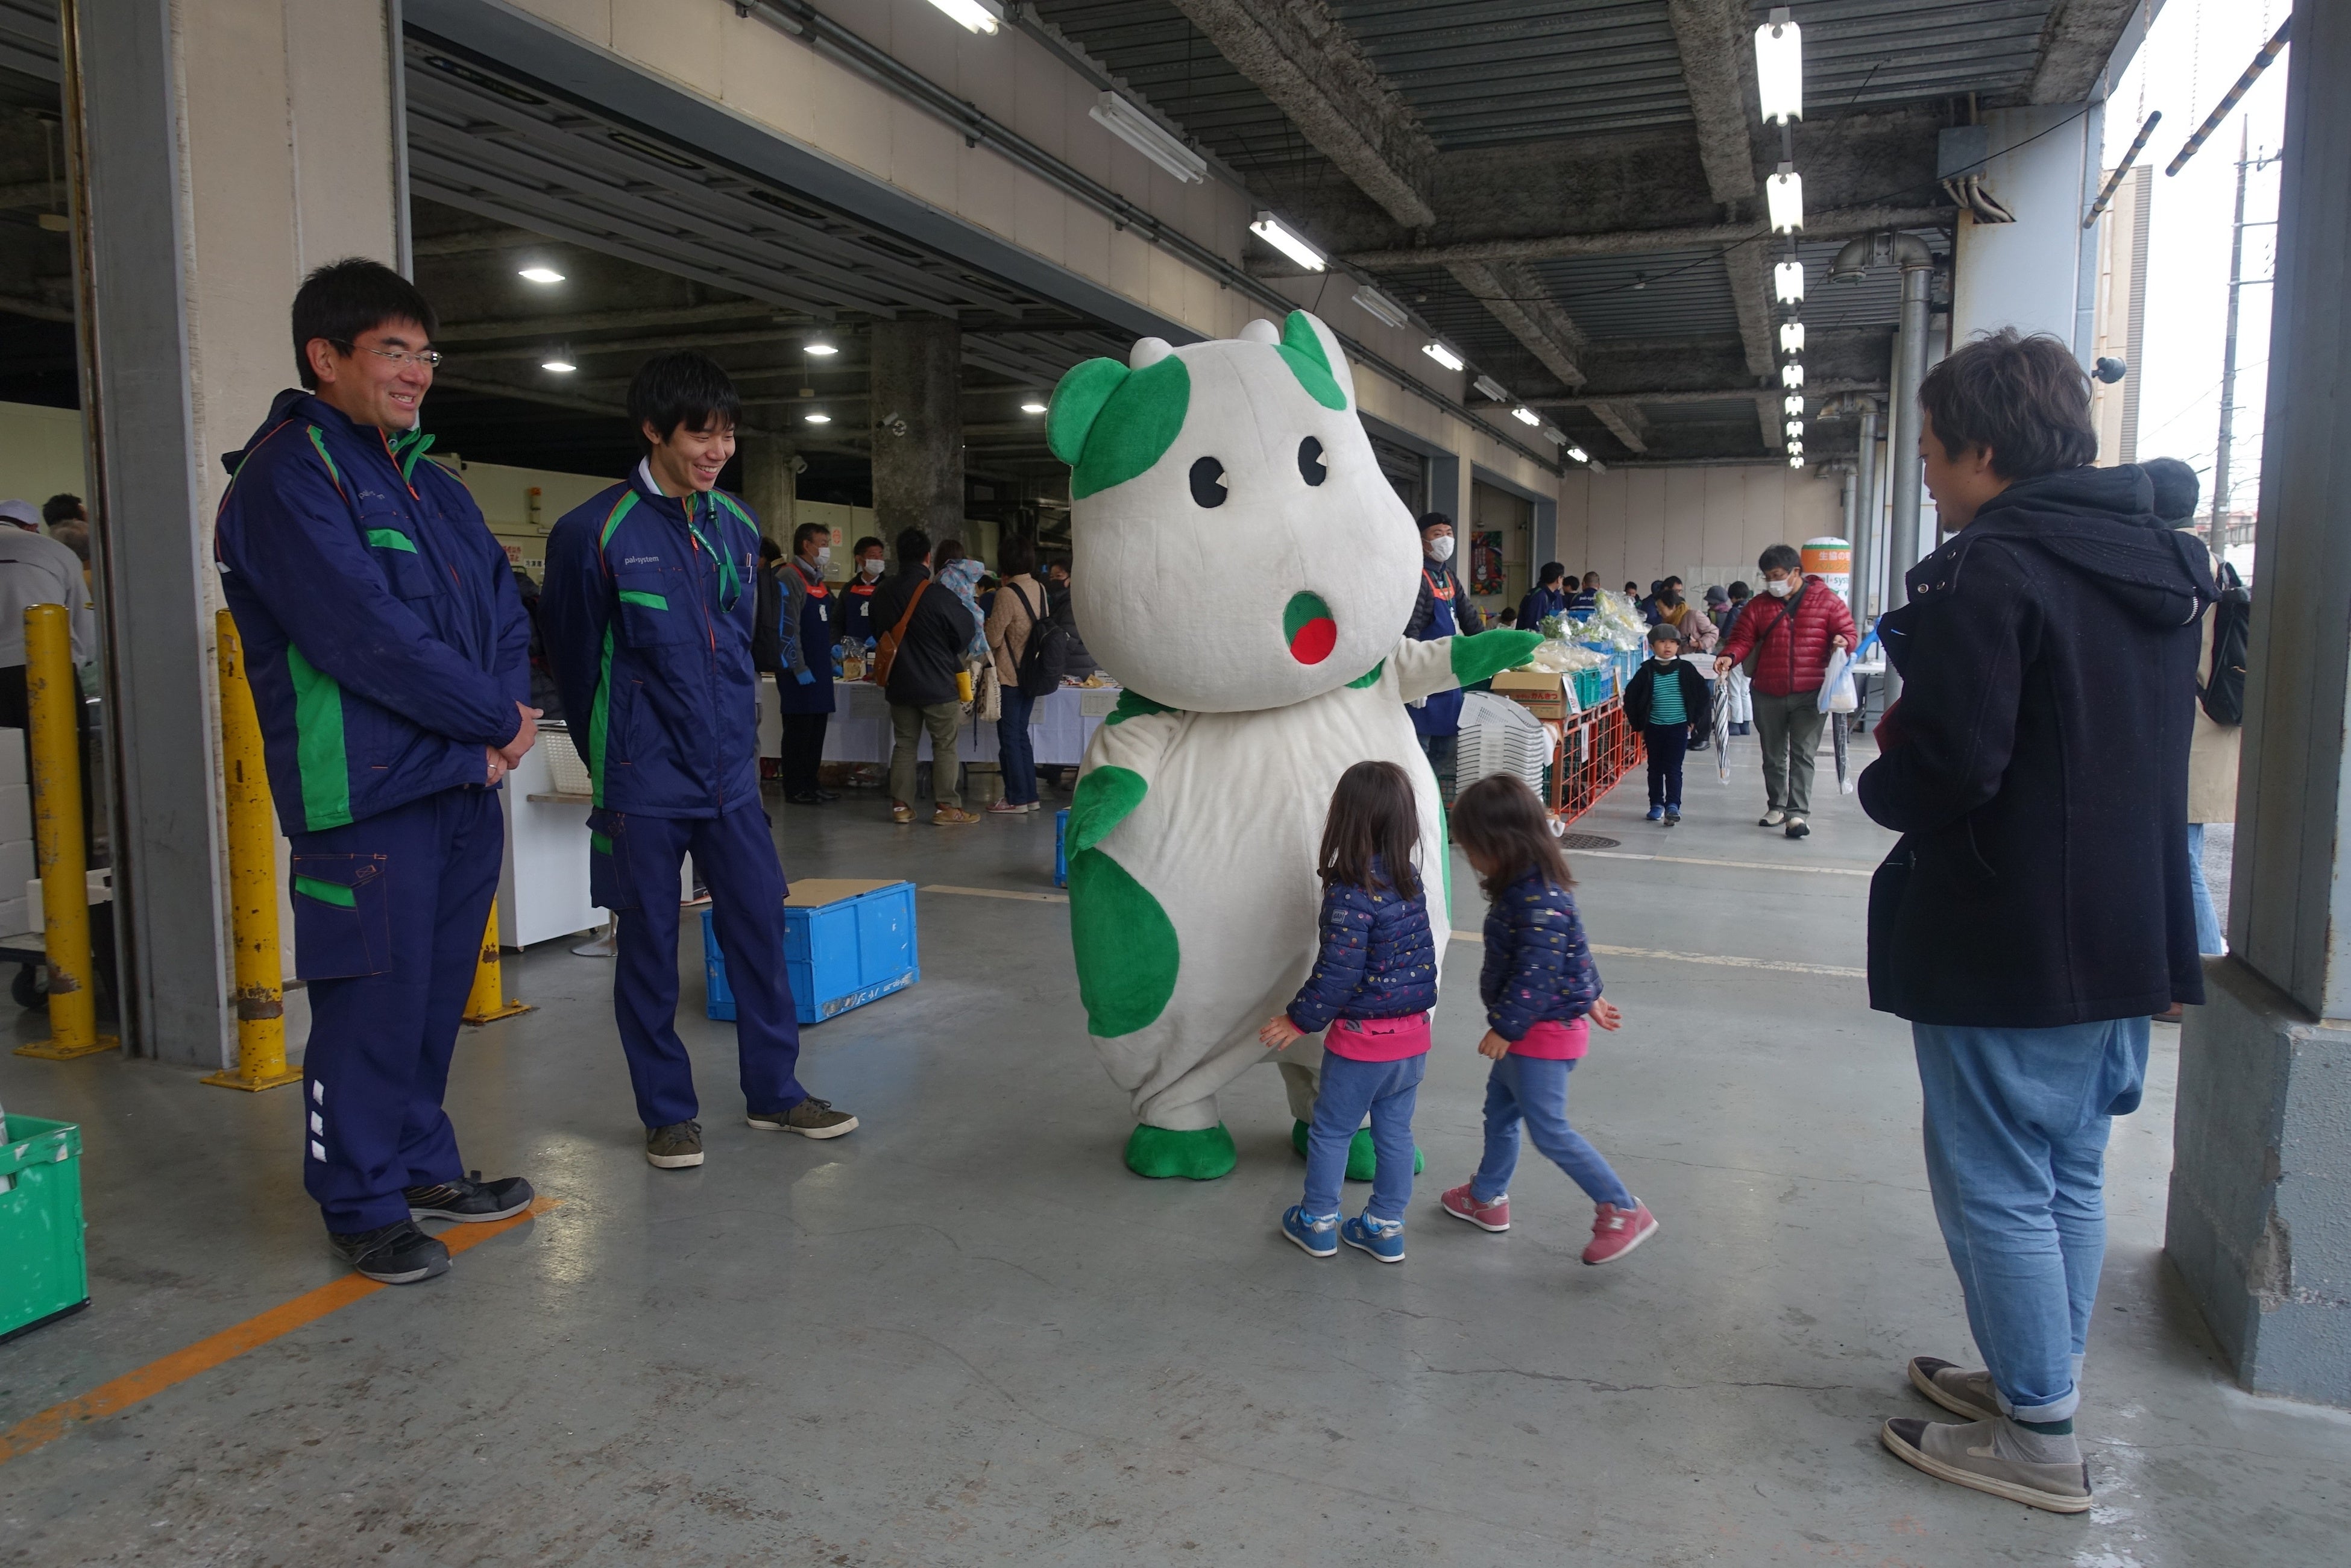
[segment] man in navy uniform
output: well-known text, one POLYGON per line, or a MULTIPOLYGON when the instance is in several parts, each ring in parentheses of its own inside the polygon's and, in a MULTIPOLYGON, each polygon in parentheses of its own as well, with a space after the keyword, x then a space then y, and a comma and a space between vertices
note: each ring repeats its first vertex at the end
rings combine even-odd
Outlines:
POLYGON ((758 673, 750 652, 757 621, 759 528, 747 507, 716 485, 734 450, 740 396, 722 368, 705 355, 680 350, 655 356, 633 377, 627 405, 647 451, 632 475, 560 518, 550 534, 539 614, 542 635, 593 783, 590 821, 591 896, 617 916, 614 1008, 652 1165, 663 1169, 700 1166, 705 1156, 689 1058, 677 1032, 679 871, 688 852, 711 894, 715 930, 736 1000, 741 1086, 750 1127, 826 1139, 855 1130, 857 1119, 807 1093, 795 1079, 799 1030, 783 961, 785 879, 758 786, 758 673))
POLYGON ((781 731, 779 781, 788 800, 799 805, 821 805, 838 798, 820 787, 820 771, 826 732, 835 706, 831 654, 841 630, 834 612, 841 599, 826 582, 831 529, 809 522, 795 529, 792 554, 772 568, 784 591, 779 611, 778 688, 781 731))
POLYGON ((489 1221, 523 1212, 534 1198, 527 1180, 468 1177, 441 1101, 501 866, 505 829, 494 790, 537 737, 528 665, 529 629, 506 556, 463 484, 429 461, 419 413, 435 366, 434 310, 409 281, 380 264, 352 257, 311 273, 292 303, 292 338, 302 389, 281 392, 246 448, 225 460, 234 477, 216 522, 216 549, 225 598, 237 623, 264 739, 267 775, 290 851, 297 972, 308 984, 312 1024, 304 1061, 305 1179, 339 1254, 368 1279, 405 1284, 447 1271, 448 1251, 414 1220, 489 1221))

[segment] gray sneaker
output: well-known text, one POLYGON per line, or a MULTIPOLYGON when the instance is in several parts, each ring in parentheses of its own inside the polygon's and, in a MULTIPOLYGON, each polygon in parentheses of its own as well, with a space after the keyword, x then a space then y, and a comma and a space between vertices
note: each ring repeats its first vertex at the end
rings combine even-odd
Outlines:
POLYGON ((1907 1365, 1908 1379, 1920 1393, 1947 1410, 1971 1421, 1997 1420, 2001 1415, 1988 1370, 1968 1370, 1937 1357, 1912 1357, 1907 1365))
POLYGON ((1782 808, 1772 807, 1759 820, 1757 825, 1765 828, 1780 827, 1786 821, 1786 813, 1782 808))
POLYGON ((837 1110, 822 1099, 809 1097, 784 1112, 749 1113, 747 1116, 747 1124, 756 1130, 789 1132, 818 1140, 833 1138, 854 1131, 860 1124, 855 1116, 837 1110))
POLYGON ((703 1142, 698 1122, 688 1121, 647 1130, 644 1155, 652 1166, 664 1169, 699 1167, 704 1162, 703 1142))
POLYGON ((1881 1440, 1896 1457, 1932 1477, 2009 1500, 2064 1514, 2087 1511, 2093 1505, 2087 1469, 2072 1437, 2040 1441, 2071 1456, 2061 1462, 2042 1463, 2002 1454, 2003 1447, 2015 1453, 2019 1434, 2006 1419, 1958 1425, 1931 1423, 1917 1418, 1892 1418, 1881 1427, 1881 1440))

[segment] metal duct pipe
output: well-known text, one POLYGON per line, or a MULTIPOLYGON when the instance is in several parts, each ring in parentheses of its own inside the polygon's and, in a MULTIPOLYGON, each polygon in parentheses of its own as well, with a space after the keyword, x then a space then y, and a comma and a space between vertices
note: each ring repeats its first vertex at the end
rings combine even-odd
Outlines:
POLYGON ((1877 410, 1875 399, 1862 399, 1861 402, 1853 528, 1853 592, 1851 607, 1857 624, 1865 629, 1878 602, 1877 571, 1884 556, 1878 537, 1881 514, 1877 500, 1877 410))
MULTIPOLYGON (((1917 397, 1927 369, 1929 284, 1933 261, 1924 244, 1907 235, 1896 235, 1893 256, 1901 267, 1899 318, 1893 355, 1887 464, 1891 483, 1886 606, 1890 610, 1907 602, 1906 573, 1920 559, 1921 468, 1917 450, 1923 421, 1917 397)), ((1899 676, 1889 670, 1887 683, 1889 702, 1899 693, 1899 676)))

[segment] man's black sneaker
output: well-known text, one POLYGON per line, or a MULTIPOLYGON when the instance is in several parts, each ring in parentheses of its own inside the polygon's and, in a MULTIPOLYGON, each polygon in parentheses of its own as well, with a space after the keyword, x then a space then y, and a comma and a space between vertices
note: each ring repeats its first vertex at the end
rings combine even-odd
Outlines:
POLYGON ((403 1189, 412 1220, 432 1218, 467 1223, 488 1222, 510 1218, 528 1209, 534 1199, 535 1192, 527 1179, 517 1176, 485 1183, 478 1169, 467 1177, 403 1189))
POLYGON ((667 1169, 698 1167, 705 1162, 701 1131, 698 1122, 688 1121, 647 1130, 644 1156, 654 1167, 667 1169))
POLYGON ((859 1125, 856 1116, 835 1109, 827 1101, 810 1096, 785 1112, 747 1113, 747 1124, 756 1130, 792 1132, 820 1141, 852 1133, 859 1125))
POLYGON ((388 1284, 413 1283, 447 1272, 452 1263, 446 1248, 441 1241, 421 1230, 413 1220, 402 1220, 374 1229, 355 1233, 329 1233, 329 1243, 337 1254, 363 1277, 388 1284))
POLYGON ((791 793, 785 798, 790 803, 801 805, 820 805, 834 798, 819 791, 804 790, 791 793))
POLYGON ((1805 820, 1800 816, 1790 814, 1785 819, 1784 833, 1786 837, 1792 840, 1802 839, 1809 835, 1809 827, 1805 820))
POLYGON ((1669 827, 1677 826, 1681 819, 1680 813, 1677 809, 1668 808, 1664 818, 1665 826, 1669 827))

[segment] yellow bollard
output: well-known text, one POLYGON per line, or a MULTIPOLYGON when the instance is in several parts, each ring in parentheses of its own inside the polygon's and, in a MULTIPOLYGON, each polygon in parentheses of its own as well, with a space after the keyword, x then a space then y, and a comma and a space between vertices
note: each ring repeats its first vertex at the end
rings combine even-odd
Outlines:
POLYGON ((503 997, 501 954, 498 943, 496 907, 492 901, 475 978, 462 1018, 466 1024, 480 1025, 532 1010, 531 1006, 503 997))
POLYGON ((277 836, 256 707, 246 675, 241 642, 231 612, 222 609, 215 617, 235 970, 235 1000, 238 1038, 236 1068, 208 1075, 202 1081, 212 1085, 256 1092, 299 1082, 303 1074, 286 1061, 276 861, 277 836))
POLYGON ((31 746, 36 849, 42 873, 50 1039, 16 1048, 17 1055, 60 1061, 120 1048, 116 1038, 97 1033, 79 760, 80 695, 72 663, 68 612, 59 604, 34 604, 25 610, 28 723, 31 746))

